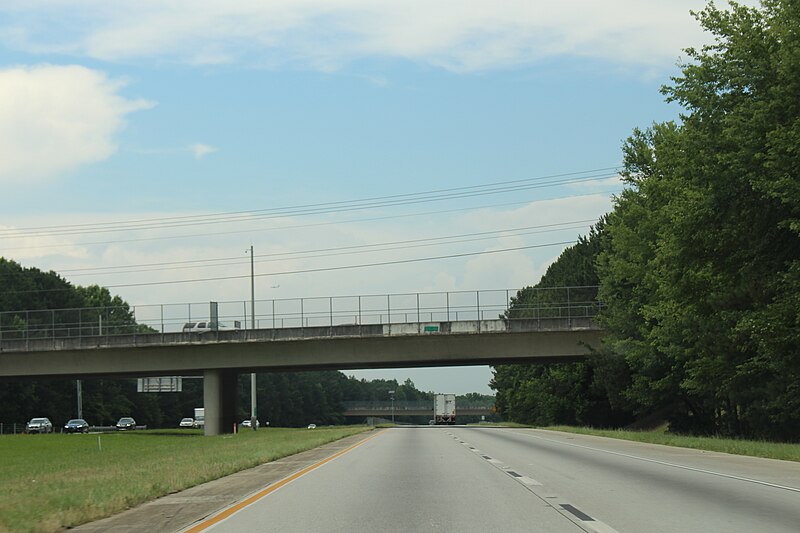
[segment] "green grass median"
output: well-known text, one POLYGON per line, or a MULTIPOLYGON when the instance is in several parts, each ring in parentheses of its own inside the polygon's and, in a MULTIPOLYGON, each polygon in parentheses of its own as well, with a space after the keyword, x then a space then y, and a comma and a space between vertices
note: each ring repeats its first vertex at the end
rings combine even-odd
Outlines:
POLYGON ((155 498, 365 431, 364 425, 307 429, 273 428, 205 438, 198 430, 159 430, 101 434, 8 435, 0 437, 0 532, 52 532, 109 516, 155 498))

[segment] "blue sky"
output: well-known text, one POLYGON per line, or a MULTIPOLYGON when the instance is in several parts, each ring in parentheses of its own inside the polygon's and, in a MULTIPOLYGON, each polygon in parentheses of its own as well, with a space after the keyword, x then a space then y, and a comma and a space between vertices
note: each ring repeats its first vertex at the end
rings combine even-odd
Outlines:
MULTIPOLYGON (((256 249, 259 299, 520 287, 534 283, 565 246, 606 211, 620 186, 610 169, 620 164, 622 143, 635 127, 677 118, 679 109, 664 102, 657 89, 676 73, 681 50, 708 40, 688 11, 702 9, 701 1, 616 1, 378 2, 363 0, 113 2, 53 0, 3 1, 0 7, 0 254, 28 266, 57 270, 74 283, 107 285, 133 305, 248 300, 250 283, 237 279, 190 283, 164 282, 250 274, 247 247, 256 249), (424 203, 262 219, 261 210, 485 185, 495 193, 499 183, 581 172, 593 180, 424 203), (559 232, 499 234, 493 239, 415 249, 374 249, 367 254, 312 258, 272 255, 554 224, 564 224, 559 232), (476 254, 464 258, 294 275, 281 272, 462 253, 476 254), (242 212, 240 222, 210 221, 176 229, 162 219, 242 212), (233 264, 213 268, 199 261, 224 257, 241 258, 233 264), (57 234, 52 228, 84 223, 82 234, 57 234), (505 253, 478 255, 491 249, 542 246, 505 253), (133 220, 151 220, 149 229, 131 229, 133 220), (171 269, 178 261, 196 261, 191 268, 171 269)), ((439 369, 375 371, 358 375, 411 378, 424 390, 488 392, 488 367, 454 370, 439 369)))

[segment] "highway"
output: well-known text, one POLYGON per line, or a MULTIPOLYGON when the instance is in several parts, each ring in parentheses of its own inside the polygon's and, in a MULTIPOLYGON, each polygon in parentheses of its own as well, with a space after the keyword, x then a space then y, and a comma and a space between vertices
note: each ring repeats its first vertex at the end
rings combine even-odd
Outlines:
POLYGON ((439 532, 623 532, 796 532, 800 527, 800 464, 643 444, 571 434, 525 429, 464 427, 392 427, 338 457, 269 493, 206 530, 215 532, 254 531, 310 532, 434 531, 439 532))

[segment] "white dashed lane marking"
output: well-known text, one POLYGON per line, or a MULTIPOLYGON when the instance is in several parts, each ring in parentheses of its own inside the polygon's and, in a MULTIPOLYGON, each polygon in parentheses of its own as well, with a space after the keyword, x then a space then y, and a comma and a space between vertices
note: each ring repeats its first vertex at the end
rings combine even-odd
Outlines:
POLYGON ((521 484, 540 499, 545 502, 568 519, 578 524, 585 529, 597 533, 618 533, 615 529, 589 515, 552 493, 544 493, 542 483, 530 477, 519 473, 507 466, 500 460, 485 454, 453 434, 448 432, 448 434, 471 451, 521 484))

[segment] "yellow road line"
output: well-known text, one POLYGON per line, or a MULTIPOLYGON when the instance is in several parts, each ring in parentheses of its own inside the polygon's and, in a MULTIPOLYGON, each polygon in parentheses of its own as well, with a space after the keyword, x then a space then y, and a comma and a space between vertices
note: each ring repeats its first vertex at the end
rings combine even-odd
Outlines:
POLYGON ((204 530, 229 517, 237 512, 261 499, 285 485, 307 473, 327 463, 348 452, 383 433, 386 429, 379 432, 331 456, 301 470, 267 487, 236 504, 186 530, 185 533, 196 533, 204 530))

